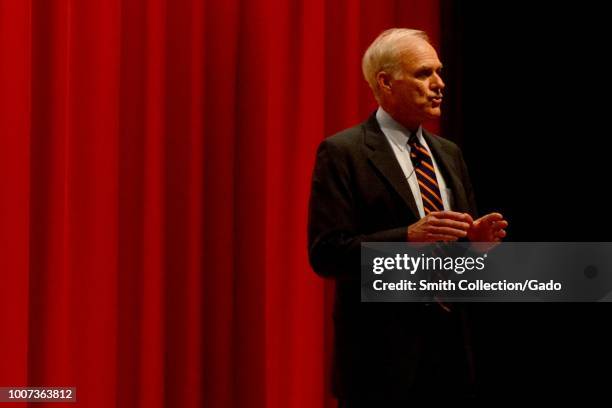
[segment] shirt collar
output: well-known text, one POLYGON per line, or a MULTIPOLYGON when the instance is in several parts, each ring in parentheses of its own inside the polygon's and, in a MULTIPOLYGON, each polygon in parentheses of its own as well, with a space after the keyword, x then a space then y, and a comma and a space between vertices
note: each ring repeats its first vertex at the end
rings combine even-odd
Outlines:
MULTIPOLYGON (((379 107, 376 113, 376 118, 382 131, 390 140, 393 143, 402 151, 407 149, 407 145, 411 132, 393 118, 381 107, 379 107)), ((424 144, 422 133, 422 128, 420 125, 416 132, 416 133, 420 143, 424 144)))

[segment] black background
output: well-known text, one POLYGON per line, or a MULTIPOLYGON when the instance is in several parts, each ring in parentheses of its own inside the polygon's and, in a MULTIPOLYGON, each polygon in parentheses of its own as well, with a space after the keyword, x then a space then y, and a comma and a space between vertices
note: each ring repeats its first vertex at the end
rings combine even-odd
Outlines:
MULTIPOLYGON (((498 210, 509 220, 508 241, 610 241, 611 225, 608 164, 612 159, 608 146, 611 111, 609 97, 610 64, 605 61, 610 47, 608 37, 612 22, 607 20, 605 6, 581 2, 540 4, 515 2, 478 2, 442 1, 442 58, 446 85, 442 134, 462 146, 473 181, 481 214, 498 210)), ((509 395, 522 399, 563 397, 569 395, 591 400, 612 395, 609 378, 612 367, 612 305, 601 303, 560 303, 552 304, 476 304, 475 333, 480 383, 483 389, 504 398, 509 395)))

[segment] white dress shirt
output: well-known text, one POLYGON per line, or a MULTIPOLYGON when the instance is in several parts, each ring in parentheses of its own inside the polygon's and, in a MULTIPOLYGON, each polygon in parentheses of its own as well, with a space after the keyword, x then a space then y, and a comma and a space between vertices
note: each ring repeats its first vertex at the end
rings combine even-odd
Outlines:
MULTIPOLYGON (((408 142, 411 132, 396 121, 385 111, 380 106, 376 113, 376 118, 382 131, 385 135, 408 182, 419 211, 421 218, 425 216, 420 189, 415 171, 410 156, 410 148, 408 142)), ((440 190, 442 200, 445 210, 451 210, 449 199, 450 192, 447 188, 445 181, 440 172, 435 159, 425 139, 422 134, 422 127, 417 128, 417 137, 422 146, 429 152, 433 162, 437 180, 440 190)))

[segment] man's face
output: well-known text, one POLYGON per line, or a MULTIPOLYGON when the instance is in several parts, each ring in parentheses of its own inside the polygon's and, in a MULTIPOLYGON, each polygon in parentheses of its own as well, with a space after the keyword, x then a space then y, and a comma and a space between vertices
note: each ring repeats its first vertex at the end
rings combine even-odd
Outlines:
POLYGON ((402 55, 400 63, 400 71, 391 80, 389 94, 389 100, 397 119, 406 126, 413 127, 420 125, 424 120, 438 118, 441 113, 442 91, 445 85, 440 76, 442 65, 433 47, 424 40, 417 38, 411 39, 402 55))

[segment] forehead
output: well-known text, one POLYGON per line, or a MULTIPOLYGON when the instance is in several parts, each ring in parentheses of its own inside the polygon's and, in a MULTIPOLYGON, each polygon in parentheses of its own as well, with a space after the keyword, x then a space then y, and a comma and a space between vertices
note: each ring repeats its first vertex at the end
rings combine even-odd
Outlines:
POLYGON ((425 40, 418 38, 411 38, 403 41, 400 45, 401 49, 400 58, 403 66, 407 69, 417 69, 421 67, 428 67, 437 68, 442 65, 434 48, 425 40))

